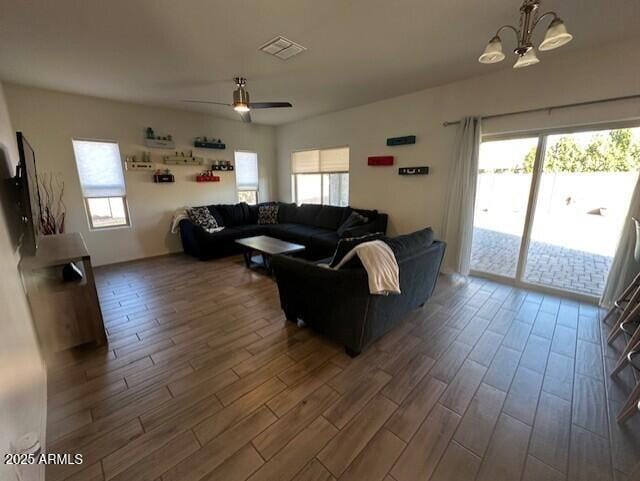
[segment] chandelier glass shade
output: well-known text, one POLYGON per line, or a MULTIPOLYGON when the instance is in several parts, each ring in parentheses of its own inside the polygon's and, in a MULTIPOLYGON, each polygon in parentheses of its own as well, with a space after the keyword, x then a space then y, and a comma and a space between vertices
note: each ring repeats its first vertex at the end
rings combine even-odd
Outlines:
POLYGON ((487 64, 497 63, 505 59, 500 33, 505 29, 513 31, 517 39, 517 45, 513 52, 518 56, 513 68, 521 68, 539 63, 535 48, 532 42, 533 33, 542 20, 548 17, 553 17, 548 27, 543 40, 537 50, 544 51, 553 50, 566 44, 571 41, 573 37, 567 30, 566 26, 562 20, 555 12, 551 11, 539 15, 540 0, 525 0, 520 9, 520 17, 519 28, 509 25, 505 25, 499 28, 496 33, 491 39, 478 59, 480 63, 487 64))

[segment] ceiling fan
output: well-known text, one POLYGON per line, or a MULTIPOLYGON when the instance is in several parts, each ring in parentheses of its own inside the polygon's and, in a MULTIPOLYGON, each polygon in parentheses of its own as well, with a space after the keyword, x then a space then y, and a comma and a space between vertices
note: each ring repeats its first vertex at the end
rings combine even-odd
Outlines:
POLYGON ((243 122, 251 122, 250 110, 255 109, 280 108, 287 108, 292 107, 292 104, 288 102, 250 102, 249 93, 246 89, 246 78, 240 77, 234 77, 236 88, 233 93, 233 101, 231 104, 213 101, 197 100, 183 100, 183 102, 198 103, 221 105, 232 107, 235 111, 239 113, 243 122))

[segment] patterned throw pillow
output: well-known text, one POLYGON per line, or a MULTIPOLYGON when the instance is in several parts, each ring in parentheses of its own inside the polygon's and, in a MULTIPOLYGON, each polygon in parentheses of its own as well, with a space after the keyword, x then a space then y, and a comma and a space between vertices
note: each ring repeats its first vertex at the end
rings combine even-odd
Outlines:
POLYGON ((187 213, 192 222, 197 225, 208 231, 212 229, 218 228, 218 224, 215 218, 211 213, 207 207, 196 207, 187 209, 187 213))
POLYGON ((278 218, 279 204, 266 204, 264 205, 260 205, 258 209, 258 224, 278 224, 278 218))

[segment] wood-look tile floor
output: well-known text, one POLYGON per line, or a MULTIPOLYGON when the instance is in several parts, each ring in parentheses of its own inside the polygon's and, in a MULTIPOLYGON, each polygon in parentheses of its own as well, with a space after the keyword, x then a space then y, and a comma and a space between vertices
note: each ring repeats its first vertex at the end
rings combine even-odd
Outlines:
POLYGON ((79 480, 154 481, 203 480, 344 481, 486 481, 603 480, 628 481, 640 456, 640 415, 622 428, 615 423, 615 415, 635 379, 628 369, 616 380, 607 375, 621 346, 608 347, 602 340, 606 330, 595 307, 533 293, 478 279, 458 280, 442 277, 433 299, 356 359, 349 358, 340 347, 306 329, 287 322, 280 311, 276 285, 271 279, 246 269, 239 257, 201 263, 182 254, 97 269, 97 282, 109 338, 109 348, 80 350, 59 354, 49 367, 48 452, 83 453, 84 464, 50 467, 47 481, 79 480))

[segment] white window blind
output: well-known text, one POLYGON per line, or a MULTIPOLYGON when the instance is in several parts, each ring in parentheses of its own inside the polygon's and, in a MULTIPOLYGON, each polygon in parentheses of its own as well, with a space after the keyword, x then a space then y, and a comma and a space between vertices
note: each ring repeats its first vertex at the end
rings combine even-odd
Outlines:
POLYGON ((236 184, 238 190, 258 190, 259 183, 258 170, 258 160, 257 153, 249 152, 241 152, 235 151, 235 158, 236 184))
POLYGON ((320 150, 320 168, 322 173, 332 173, 349 172, 349 148, 336 148, 332 149, 320 150))
POLYGON ((292 155, 292 174, 325 173, 334 173, 349 172, 349 147, 339 148, 321 150, 315 150, 294 152, 292 155))
POLYGON ((317 173, 320 171, 320 150, 311 150, 307 151, 294 152, 292 155, 292 174, 317 173))
POLYGON ((83 196, 88 198, 105 197, 121 197, 126 196, 124 178, 119 148, 117 142, 79 140, 73 139, 73 145, 83 196))

